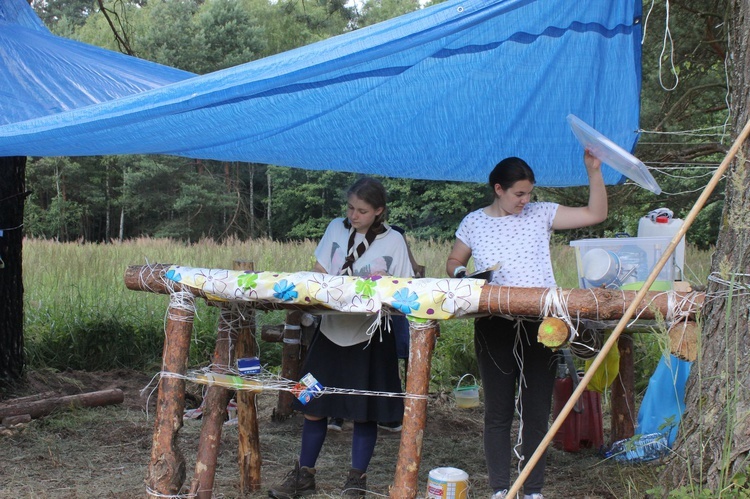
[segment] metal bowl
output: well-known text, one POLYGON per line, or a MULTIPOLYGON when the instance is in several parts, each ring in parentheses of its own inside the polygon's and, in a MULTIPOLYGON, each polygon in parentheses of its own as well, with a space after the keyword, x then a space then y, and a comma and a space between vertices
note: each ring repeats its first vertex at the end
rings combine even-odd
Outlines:
POLYGON ((584 254, 582 260, 583 276, 592 287, 608 286, 616 281, 620 272, 620 260, 616 253, 600 248, 593 248, 584 254))

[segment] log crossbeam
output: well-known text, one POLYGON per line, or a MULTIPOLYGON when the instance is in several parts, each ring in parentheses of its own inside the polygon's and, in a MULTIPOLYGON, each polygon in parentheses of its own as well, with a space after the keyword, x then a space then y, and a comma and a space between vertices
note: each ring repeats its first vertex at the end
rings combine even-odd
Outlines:
MULTIPOLYGON (((506 315, 518 317, 541 317, 545 312, 543 304, 551 299, 564 307, 573 318, 606 321, 621 318, 639 294, 643 295, 634 315, 639 320, 694 320, 705 298, 704 293, 686 292, 640 292, 603 289, 517 288, 486 284, 482 288, 477 315, 506 315)), ((185 479, 184 461, 174 445, 184 406, 184 380, 161 379, 160 385, 151 461, 147 482, 153 494, 176 494, 185 479)), ((405 403, 405 415, 395 475, 389 497, 401 499, 418 497, 418 476, 426 419, 427 402, 423 399, 407 399, 405 403)), ((439 327, 436 321, 420 324, 410 322, 411 339, 406 382, 408 393, 424 395, 428 394, 431 360, 439 327)), ((130 266, 125 272, 125 284, 128 289, 163 294, 184 294, 211 300, 202 290, 182 285, 165 277, 170 264, 157 264, 145 266, 130 266)), ((190 333, 185 324, 192 326, 192 316, 180 308, 171 312, 182 320, 168 321, 164 352, 164 370, 185 374, 190 333)), ((242 302, 249 308, 265 311, 282 309, 311 312, 324 309, 296 304, 256 302, 242 302)), ((205 486, 213 482, 213 469, 205 473, 199 478, 205 486)), ((257 487, 258 474, 254 474, 253 479, 242 488, 251 490, 257 487)), ((210 490, 196 487, 194 482, 193 486, 201 497, 210 497, 210 490)), ((214 448, 206 455, 213 456, 214 448)), ((222 396, 218 405, 224 404, 222 396)))

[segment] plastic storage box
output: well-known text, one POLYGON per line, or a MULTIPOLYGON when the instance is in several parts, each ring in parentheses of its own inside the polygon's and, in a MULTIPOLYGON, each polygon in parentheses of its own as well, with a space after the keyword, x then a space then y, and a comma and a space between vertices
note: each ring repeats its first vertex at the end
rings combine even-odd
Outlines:
MULTIPOLYGON (((571 241, 570 245, 575 248, 579 284, 580 288, 593 288, 602 287, 614 289, 623 289, 638 290, 650 274, 656 263, 661 257, 664 249, 669 245, 671 237, 626 237, 620 238, 587 239, 571 241)), ((674 274, 674 255, 671 255, 669 260, 662 269, 651 288, 653 290, 669 290, 673 288, 674 274)))

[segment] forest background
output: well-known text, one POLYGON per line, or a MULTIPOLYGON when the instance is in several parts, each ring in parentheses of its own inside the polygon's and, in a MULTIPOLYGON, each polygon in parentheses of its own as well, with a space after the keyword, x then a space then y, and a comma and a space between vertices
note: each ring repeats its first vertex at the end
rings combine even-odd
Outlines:
MULTIPOLYGON (((216 240, 265 238, 284 241, 320 238, 330 219, 343 214, 343 196, 356 175, 343 172, 317 172, 260 164, 198 160, 164 156, 132 156, 28 158, 27 187, 32 191, 25 208, 24 227, 26 236, 60 241, 105 242, 141 237, 170 238, 192 244, 204 239, 216 240)), ((725 0, 682 0, 674 2, 644 5, 643 82, 641 109, 641 136, 635 154, 646 163, 664 192, 658 197, 630 182, 609 188, 610 217, 598 226, 555 236, 558 243, 585 237, 610 237, 623 232, 636 236, 638 219, 657 207, 669 207, 678 219, 688 212, 726 152, 729 137, 724 19, 725 0)), ((34 8, 53 33, 200 74, 215 71, 281 52, 397 16, 429 4, 415 0, 369 0, 353 3, 342 0, 50 0, 34 2, 34 8)), ((487 203, 492 193, 486 185, 467 182, 446 182, 384 178, 389 195, 389 221, 405 228, 411 237, 422 240, 450 240, 464 214, 487 203)), ((725 188, 719 187, 688 233, 689 242, 705 250, 716 242, 725 188)), ((587 202, 587 188, 537 188, 535 198, 575 205, 587 202)), ((487 158, 487 172, 502 158, 487 158)))

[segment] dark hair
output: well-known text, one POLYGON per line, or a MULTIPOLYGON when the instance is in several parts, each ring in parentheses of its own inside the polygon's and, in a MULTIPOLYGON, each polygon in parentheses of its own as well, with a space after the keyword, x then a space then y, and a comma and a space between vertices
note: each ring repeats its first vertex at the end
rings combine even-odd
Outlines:
MULTIPOLYGON (((387 196, 385 188, 379 180, 369 177, 362 177, 355 182, 349 189, 347 193, 347 198, 354 195, 374 208, 374 209, 383 208, 383 210, 375 219, 373 223, 373 228, 377 229, 384 223, 386 216, 387 209, 386 204, 387 200, 387 196)), ((345 222, 348 228, 348 219, 345 222)))
POLYGON ((503 190, 508 190, 518 181, 523 180, 527 180, 535 185, 535 178, 532 168, 523 160, 516 157, 508 157, 498 163, 489 175, 489 184, 493 191, 496 184, 500 184, 503 190))

